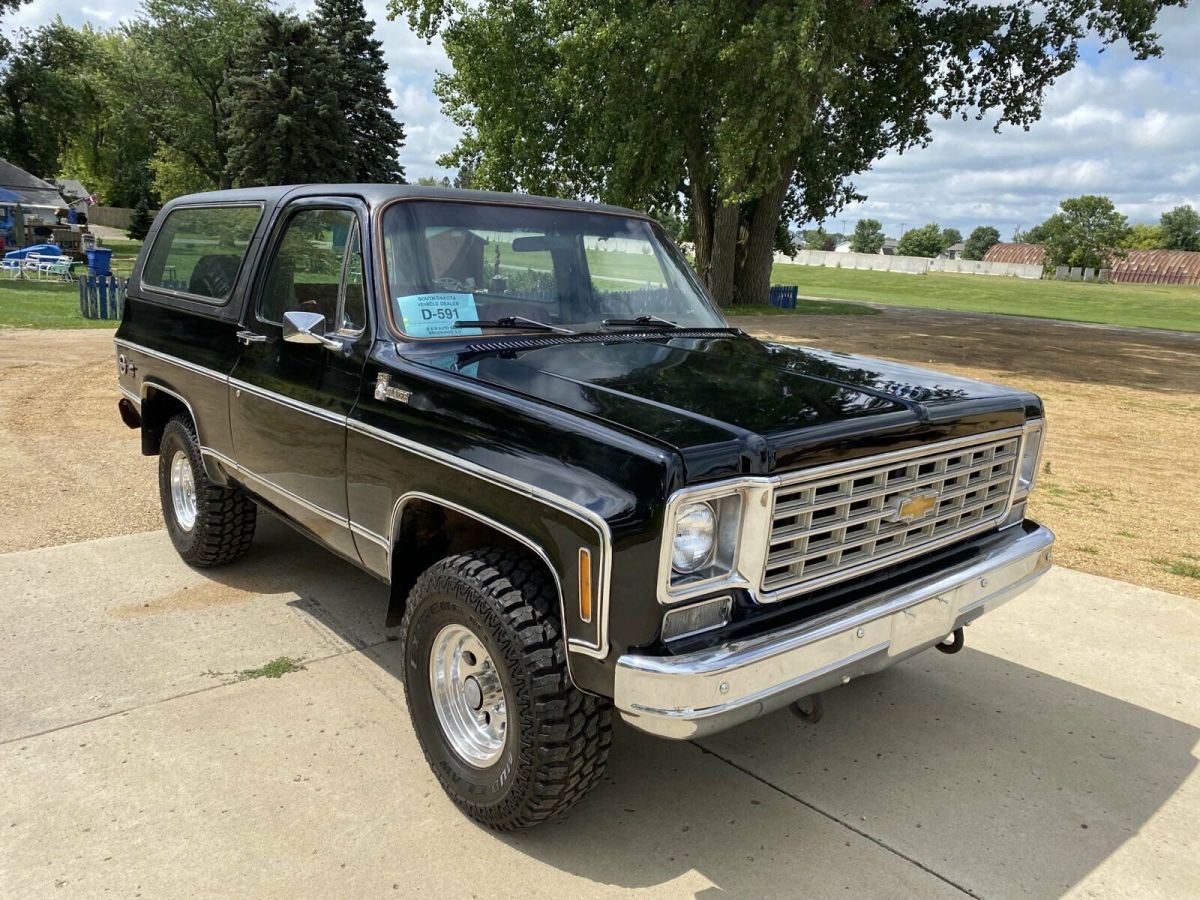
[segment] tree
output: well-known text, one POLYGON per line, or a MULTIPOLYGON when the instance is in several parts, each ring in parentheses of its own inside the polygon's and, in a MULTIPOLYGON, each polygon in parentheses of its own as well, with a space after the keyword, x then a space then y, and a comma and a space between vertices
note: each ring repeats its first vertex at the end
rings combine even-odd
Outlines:
POLYGON ((147 198, 143 196, 137 203, 130 218, 130 224, 125 235, 131 240, 140 241, 144 240, 148 234, 154 219, 147 198))
POLYGON ((971 233, 965 242, 962 258, 969 260, 982 260, 990 248, 1000 240, 1000 232, 992 226, 978 226, 971 233))
POLYGON ((336 51, 340 63, 337 84, 338 103, 345 117, 349 141, 346 150, 352 181, 404 183, 404 170, 397 160, 406 137, 403 125, 392 114, 395 108, 386 84, 387 65, 382 50, 382 42, 374 38, 374 22, 368 19, 362 0, 317 0, 312 20, 318 32, 336 51))
POLYGON ((1159 249, 1163 247, 1165 235, 1161 225, 1153 224, 1137 223, 1130 228, 1122 244, 1123 248, 1144 250, 1159 249))
POLYGON ((945 248, 943 232, 936 223, 930 223, 924 226, 906 231, 901 237, 898 243, 896 253, 902 256, 937 257, 945 248))
POLYGON ((1200 251, 1200 214, 1191 205, 1182 205, 1162 214, 1160 221, 1163 237, 1161 246, 1165 249, 1200 251))
POLYGON ((187 160, 194 171, 203 173, 212 189, 231 187, 228 147, 229 118, 234 107, 230 104, 231 80, 248 37, 258 34, 257 18, 267 9, 266 0, 143 0, 143 17, 124 26, 131 40, 127 91, 137 100, 136 114, 149 125, 157 142, 170 148, 174 155, 187 160))
POLYGON ((836 246, 836 239, 824 230, 823 226, 819 226, 815 229, 810 229, 803 231, 803 244, 805 249, 828 251, 834 250, 836 246))
POLYGON ((231 81, 231 94, 224 102, 228 108, 227 151, 229 180, 240 186, 350 180, 352 159, 347 159, 348 125, 340 110, 337 89, 338 57, 312 24, 289 14, 263 13, 256 30, 236 64, 231 81))
POLYGON ((1109 198, 1095 195, 1086 195, 1061 201, 1060 210, 1039 226, 1046 248, 1046 264, 1052 267, 1061 265, 1098 268, 1110 265, 1113 259, 1121 255, 1128 231, 1126 216, 1118 212, 1109 198))
POLYGON ((682 206, 692 223, 698 272, 720 304, 766 302, 773 248, 785 206, 796 211, 788 221, 822 221, 859 195, 849 179, 886 154, 929 142, 931 117, 972 114, 1025 128, 1039 118, 1046 89, 1077 64, 1081 40, 1094 36, 1102 46, 1125 40, 1139 59, 1160 53, 1153 27, 1160 10, 1184 0, 954 0, 950 2, 818 3, 813 0, 768 0, 715 4, 708 0, 605 0, 584 4, 571 0, 450 2, 446 0, 388 0, 389 15, 404 15, 426 39, 440 33, 454 71, 439 78, 435 90, 464 136, 442 165, 474 164, 482 187, 597 198, 629 205, 682 206))
POLYGON ((432 176, 422 176, 417 179, 416 184, 420 186, 447 188, 451 186, 450 178, 444 176, 440 179, 432 176))
POLYGON ((58 175, 60 158, 67 141, 68 131, 62 123, 72 120, 83 98, 82 85, 77 64, 87 51, 78 33, 60 20, 32 31, 21 30, 16 48, 5 62, 0 79, 0 155, 34 175, 48 179, 58 175))
POLYGON ((951 227, 943 229, 942 234, 943 251, 953 245, 964 241, 961 232, 957 229, 951 227))
POLYGON ((850 249, 854 252, 860 253, 877 254, 881 251, 885 238, 881 223, 876 220, 868 218, 859 220, 856 224, 851 241, 850 249))

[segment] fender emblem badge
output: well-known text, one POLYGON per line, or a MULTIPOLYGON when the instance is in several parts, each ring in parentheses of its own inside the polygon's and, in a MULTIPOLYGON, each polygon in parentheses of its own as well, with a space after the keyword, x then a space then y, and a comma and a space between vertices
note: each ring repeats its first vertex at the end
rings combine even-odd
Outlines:
POLYGON ((389 373, 378 373, 374 394, 375 399, 381 401, 391 400, 408 404, 411 398, 411 392, 390 385, 391 377, 389 373))

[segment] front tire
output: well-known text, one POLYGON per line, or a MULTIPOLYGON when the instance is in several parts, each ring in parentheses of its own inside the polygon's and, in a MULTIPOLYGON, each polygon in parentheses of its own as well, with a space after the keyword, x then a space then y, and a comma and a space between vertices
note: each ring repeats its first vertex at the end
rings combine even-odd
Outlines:
POLYGON ((179 555, 191 566, 212 567, 232 562, 250 549, 255 530, 257 507, 240 489, 223 487, 211 481, 206 473, 192 422, 187 416, 180 415, 171 419, 164 428, 159 451, 159 473, 160 499, 167 531, 179 555))
POLYGON ((471 818, 494 829, 507 831, 534 826, 568 810, 601 780, 611 742, 610 704, 574 689, 567 670, 565 644, 556 614, 557 598, 544 570, 535 561, 508 550, 494 548, 449 557, 426 569, 410 593, 401 629, 407 703, 424 755, 449 798, 471 818))

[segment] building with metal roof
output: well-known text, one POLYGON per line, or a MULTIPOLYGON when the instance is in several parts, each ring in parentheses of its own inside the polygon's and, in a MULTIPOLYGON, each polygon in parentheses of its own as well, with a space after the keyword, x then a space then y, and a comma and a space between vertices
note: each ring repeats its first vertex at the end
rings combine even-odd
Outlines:
POLYGON ((1039 244, 1023 243, 1005 243, 1001 242, 993 245, 986 253, 984 257, 984 262, 1010 263, 1024 265, 1044 265, 1045 259, 1045 247, 1039 244))

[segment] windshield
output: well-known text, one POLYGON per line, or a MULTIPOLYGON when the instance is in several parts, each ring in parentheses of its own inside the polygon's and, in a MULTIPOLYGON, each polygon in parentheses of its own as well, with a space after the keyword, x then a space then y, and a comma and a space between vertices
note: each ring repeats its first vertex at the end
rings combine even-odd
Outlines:
POLYGON ((596 332, 647 328, 725 328, 727 324, 706 299, 682 257, 647 221, 608 214, 497 204, 411 201, 391 204, 382 221, 392 319, 407 337, 420 338, 549 331, 596 332))

